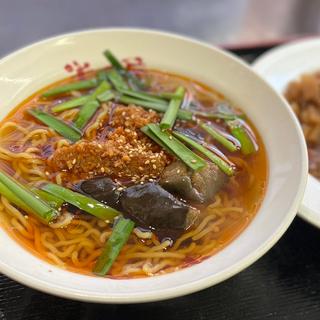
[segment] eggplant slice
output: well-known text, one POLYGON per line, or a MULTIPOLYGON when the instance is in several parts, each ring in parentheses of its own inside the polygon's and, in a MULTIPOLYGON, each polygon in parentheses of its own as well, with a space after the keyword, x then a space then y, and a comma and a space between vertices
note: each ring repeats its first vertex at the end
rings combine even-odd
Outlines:
POLYGON ((186 230, 194 223, 199 214, 197 209, 192 208, 176 198, 156 183, 144 183, 146 184, 135 185, 124 190, 121 196, 120 201, 123 211, 139 224, 148 227, 150 227, 155 230, 160 229, 167 229, 186 230))
POLYGON ((159 182, 162 187, 170 192, 180 196, 184 199, 203 204, 210 202, 214 196, 224 185, 227 182, 228 178, 216 165, 210 162, 207 163, 206 167, 198 171, 193 171, 180 161, 176 161, 166 167, 162 174, 159 182))
POLYGON ((121 193, 118 189, 119 187, 112 179, 105 177, 99 177, 91 179, 82 181, 77 187, 80 191, 88 195, 97 200, 106 204, 111 207, 118 209, 119 207, 119 201, 121 193))

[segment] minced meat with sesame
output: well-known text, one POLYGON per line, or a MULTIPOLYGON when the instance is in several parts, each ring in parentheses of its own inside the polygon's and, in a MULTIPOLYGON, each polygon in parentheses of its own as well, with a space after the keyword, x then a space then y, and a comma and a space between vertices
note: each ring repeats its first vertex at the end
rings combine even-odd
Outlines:
POLYGON ((159 178, 164 168, 172 161, 171 157, 156 144, 141 132, 140 128, 149 123, 154 123, 159 121, 159 115, 153 111, 147 111, 139 107, 133 106, 125 106, 119 105, 114 110, 110 119, 106 119, 105 124, 111 127, 109 134, 103 140, 99 139, 89 141, 83 139, 77 143, 57 149, 48 161, 49 172, 56 172, 63 171, 65 176, 71 175, 80 177, 84 179, 90 178, 99 175, 104 175, 111 176, 115 178, 128 178, 134 181, 145 181, 159 178))

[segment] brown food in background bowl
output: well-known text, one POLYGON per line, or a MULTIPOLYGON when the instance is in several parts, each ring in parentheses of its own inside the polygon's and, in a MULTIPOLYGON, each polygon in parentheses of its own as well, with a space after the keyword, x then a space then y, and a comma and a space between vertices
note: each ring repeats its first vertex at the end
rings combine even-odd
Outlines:
POLYGON ((312 175, 320 179, 320 71, 310 74, 305 74, 300 77, 300 79, 293 81, 289 84, 285 92, 285 96, 298 118, 300 122, 307 142, 309 158, 309 170, 312 175))

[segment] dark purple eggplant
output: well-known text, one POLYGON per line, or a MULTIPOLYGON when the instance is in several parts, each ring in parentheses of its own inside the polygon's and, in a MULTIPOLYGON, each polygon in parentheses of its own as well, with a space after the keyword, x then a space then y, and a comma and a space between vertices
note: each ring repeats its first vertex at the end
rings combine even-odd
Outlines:
POLYGON ((171 229, 186 230, 193 224, 198 216, 199 211, 190 207, 176 198, 156 183, 144 183, 146 184, 135 185, 124 190, 121 196, 120 201, 123 211, 127 214, 140 225, 147 227, 150 227, 155 230, 160 229, 171 229))
POLYGON ((102 202, 113 208, 119 208, 119 201, 121 193, 119 190, 119 186, 109 178, 105 177, 98 177, 91 179, 82 181, 77 185, 77 189, 82 192, 101 202, 102 202))
POLYGON ((184 199, 203 204, 212 201, 214 196, 224 185, 227 182, 228 178, 215 164, 208 162, 206 167, 197 171, 193 171, 180 161, 176 161, 166 167, 162 174, 159 182, 162 187, 172 193, 180 196, 184 199))

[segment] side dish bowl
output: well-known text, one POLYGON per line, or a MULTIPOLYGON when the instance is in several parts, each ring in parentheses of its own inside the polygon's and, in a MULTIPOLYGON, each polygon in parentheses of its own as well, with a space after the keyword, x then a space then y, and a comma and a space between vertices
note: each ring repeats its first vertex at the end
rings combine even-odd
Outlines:
MULTIPOLYGON (((320 50, 320 38, 312 38, 310 39, 297 40, 291 43, 285 44, 270 50, 261 56, 253 63, 253 67, 279 94, 283 94, 286 88, 290 82, 298 79, 303 74, 316 72, 320 70, 320 62, 319 58, 320 50)), ((319 199, 320 184, 319 180, 309 174, 307 185, 302 203, 299 209, 299 215, 307 221, 320 229, 320 197, 319 199)))
POLYGON ((101 52, 110 47, 119 58, 142 56, 146 64, 151 67, 187 76, 213 87, 223 94, 248 115, 262 136, 267 152, 269 167, 269 174, 267 190, 263 203, 256 216, 247 228, 230 244, 220 252, 198 264, 169 274, 141 279, 118 280, 88 276, 74 273, 58 268, 39 259, 24 249, 10 237, 4 230, 0 228, 0 271, 23 284, 48 293, 68 298, 86 301, 105 303, 122 303, 145 302, 171 298, 194 292, 219 283, 246 268, 260 257, 275 244, 291 223, 297 211, 303 195, 307 177, 307 153, 302 131, 293 113, 283 98, 243 62, 228 53, 204 43, 176 35, 150 30, 120 29, 100 29, 73 33, 59 36, 33 44, 0 60, 0 84, 2 89, 0 93, 0 118, 5 117, 16 105, 41 88, 68 75, 64 66, 74 61, 90 63, 91 68, 99 68, 106 64, 101 52))

